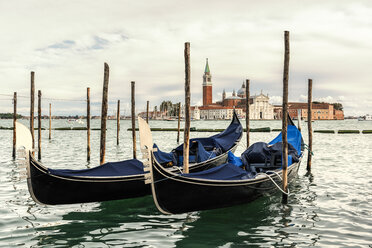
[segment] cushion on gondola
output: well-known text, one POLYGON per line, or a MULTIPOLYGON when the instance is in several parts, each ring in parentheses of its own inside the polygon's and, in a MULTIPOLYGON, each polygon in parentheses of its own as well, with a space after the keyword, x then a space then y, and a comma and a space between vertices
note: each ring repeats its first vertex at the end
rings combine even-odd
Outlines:
POLYGON ((77 170, 63 169, 48 169, 49 173, 54 175, 68 177, 115 177, 124 176, 137 175, 144 174, 143 165, 141 161, 134 159, 129 160, 116 162, 110 162, 103 164, 103 165, 88 169, 77 170))
POLYGON ((204 171, 192 173, 184 174, 182 174, 182 176, 190 178, 208 179, 217 180, 235 180, 248 179, 248 172, 240 168, 235 165, 228 163, 221 165, 204 171))

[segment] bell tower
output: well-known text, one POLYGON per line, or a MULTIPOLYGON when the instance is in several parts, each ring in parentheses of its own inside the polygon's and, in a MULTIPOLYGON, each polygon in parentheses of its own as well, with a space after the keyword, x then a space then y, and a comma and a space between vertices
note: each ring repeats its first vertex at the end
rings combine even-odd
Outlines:
POLYGON ((206 106, 212 104, 212 80, 211 82, 212 77, 210 71, 208 62, 208 58, 207 57, 206 62, 205 71, 203 77, 203 106, 206 106))

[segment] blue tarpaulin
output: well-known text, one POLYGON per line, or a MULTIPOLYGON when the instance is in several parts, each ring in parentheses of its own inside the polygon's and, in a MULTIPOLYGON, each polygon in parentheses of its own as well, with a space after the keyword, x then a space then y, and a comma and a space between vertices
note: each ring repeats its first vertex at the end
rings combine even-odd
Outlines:
POLYGON ((234 164, 235 165, 239 167, 243 165, 242 160, 241 161, 240 157, 235 156, 230 150, 228 153, 228 163, 234 164))
MULTIPOLYGON (((301 147, 302 137, 301 133, 296 126, 290 125, 288 125, 287 130, 287 139, 288 143, 292 145, 296 150, 299 156, 301 155, 301 147)), ((270 142, 268 143, 271 145, 280 142, 282 142, 282 133, 279 134, 279 135, 270 142)))
MULTIPOLYGON (((235 113, 234 112, 234 117, 231 123, 224 131, 220 133, 207 138, 198 138, 190 139, 190 146, 189 161, 192 163, 197 163, 202 162, 217 156, 227 151, 232 148, 241 136, 243 130, 240 122, 235 113)), ((168 153, 160 151, 154 152, 154 155, 158 162, 161 164, 173 162, 173 165, 182 166, 183 164, 183 144, 181 144, 171 152, 168 153)), ((153 146, 157 148, 156 144, 153 146)))
MULTIPOLYGON (((223 152, 225 152, 229 150, 234 144, 233 142, 237 140, 238 140, 241 135, 243 130, 240 121, 236 118, 235 117, 229 127, 222 132, 211 137, 210 138, 215 140, 215 141, 221 148, 223 152)), ((233 115, 236 115, 235 111, 233 115)))
POLYGON ((171 162, 175 162, 175 158, 173 152, 168 153, 166 152, 161 151, 155 143, 152 147, 157 149, 158 150, 153 152, 153 153, 157 161, 161 164, 171 162))
MULTIPOLYGON (((207 138, 198 138, 190 139, 190 144, 192 144, 192 142, 201 142, 205 149, 205 150, 209 151, 213 149, 218 149, 222 153, 226 152, 233 147, 233 146, 237 140, 241 137, 243 130, 240 122, 236 115, 235 111, 234 113, 234 117, 231 123, 230 124, 224 131, 220 133, 207 138)), ((183 144, 174 149, 177 151, 183 151, 183 144)))
POLYGON ((48 173, 59 176, 72 177, 104 177, 125 176, 141 174, 144 174, 143 165, 141 161, 134 159, 129 160, 116 162, 109 162, 94 168, 78 170, 62 169, 48 169, 48 173))
MULTIPOLYGON (((199 172, 196 173, 182 174, 183 176, 191 178, 211 179, 218 180, 238 180, 250 178, 254 177, 254 173, 250 171, 249 172, 239 167, 240 163, 245 163, 242 153, 242 161, 237 157, 231 153, 232 154, 228 154, 229 163, 223 164, 214 168, 199 172)), ((301 153, 301 147, 302 137, 300 132, 295 125, 289 125, 287 134, 289 146, 293 152, 292 155, 288 155, 288 165, 292 164, 292 162, 296 162, 301 153)), ((254 144, 245 151, 247 151, 253 146, 257 147, 254 152, 261 153, 262 157, 258 156, 259 163, 263 163, 261 160, 265 161, 265 159, 271 157, 271 152, 281 152, 282 137, 280 133, 278 136, 269 143, 272 146, 268 146, 268 144, 263 142, 258 142, 254 144)))

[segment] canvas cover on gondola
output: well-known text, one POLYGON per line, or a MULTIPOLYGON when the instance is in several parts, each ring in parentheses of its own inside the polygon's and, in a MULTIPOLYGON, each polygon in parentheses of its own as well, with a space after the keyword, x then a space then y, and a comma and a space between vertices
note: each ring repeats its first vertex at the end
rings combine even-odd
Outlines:
POLYGON ((116 177, 141 174, 143 173, 143 165, 141 161, 134 159, 129 160, 116 162, 109 162, 97 167, 86 169, 79 170, 63 169, 52 169, 48 168, 48 172, 54 175, 68 177, 116 177))
MULTIPOLYGON (((163 166, 157 162, 154 156, 150 173, 151 187, 155 204, 162 213, 169 214, 176 214, 211 209, 226 207, 250 202, 265 194, 280 188, 282 167, 282 144, 281 135, 270 142, 272 146, 262 142, 267 147, 272 147, 274 150, 274 159, 275 163, 265 162, 246 164, 242 168, 235 160, 237 157, 230 155, 230 161, 235 161, 234 163, 226 163, 210 169, 186 174, 178 174, 165 170, 163 166)), ((301 135, 295 126, 288 125, 288 138, 293 151, 295 155, 289 155, 289 164, 287 172, 287 179, 289 183, 296 177, 301 160, 300 156, 296 162, 292 163, 291 157, 297 158, 298 154, 296 148, 301 150, 301 135)), ((262 160, 272 159, 271 153, 270 156, 262 160)))
MULTIPOLYGON (((125 161, 107 163, 93 168, 80 170, 60 169, 51 169, 44 166, 32 156, 32 152, 28 152, 27 183, 30 194, 34 201, 41 204, 47 204, 52 205, 95 202, 123 199, 145 196, 151 193, 151 189, 149 185, 144 183, 148 174, 142 162, 133 159, 125 161)), ((226 162, 227 156, 227 152, 218 155, 217 157, 210 153, 202 152, 206 150, 202 144, 197 150, 198 156, 196 156, 197 160, 202 162, 190 164, 190 172, 200 171, 206 168, 214 167, 226 162)), ((241 137, 240 135, 236 140, 231 140, 231 151, 235 150, 241 137)), ((26 133, 32 142, 32 136, 25 126, 26 133)), ((168 170, 179 173, 178 169, 172 167, 168 170)), ((148 135, 139 135, 146 140, 150 140, 148 135)), ((167 153, 157 152, 167 159, 167 153)), ((152 147, 153 143, 152 138, 148 144, 152 147)), ((25 147, 31 147, 29 144, 25 147)), ((17 145, 21 145, 20 141, 17 145)), ((233 119, 236 120, 236 115, 233 119)))
MULTIPOLYGON (((230 149, 235 145, 235 141, 239 140, 242 135, 243 130, 241 124, 238 119, 235 112, 234 117, 230 125, 222 132, 213 136, 205 138, 196 138, 190 139, 189 158, 190 163, 198 163, 215 157, 221 154, 226 152, 230 149)), ((168 153, 160 150, 155 143, 152 148, 156 148, 153 153, 158 162, 163 165, 182 166, 183 164, 183 143, 168 153)))
MULTIPOLYGON (((186 174, 181 174, 182 176, 190 178, 210 179, 215 180, 241 180, 250 178, 254 178, 255 174, 241 168, 235 164, 230 163, 226 163, 211 169, 199 172, 186 174)), ((242 161, 242 165, 246 166, 250 164, 258 163, 262 163, 266 160, 270 160, 272 154, 279 153, 281 157, 282 149, 282 137, 281 132, 277 137, 272 140, 269 144, 262 142, 258 142, 249 147, 242 155, 241 159, 242 161)), ((301 153, 301 141, 302 137, 300 132, 296 126, 289 125, 287 135, 289 149, 288 156, 289 156, 288 165, 290 165, 295 162, 298 162, 300 156, 297 152, 297 148, 301 153)))
POLYGON ((248 179, 248 175, 247 171, 246 171, 241 168, 229 163, 227 163, 217 167, 209 169, 209 170, 198 172, 185 174, 181 174, 182 176, 192 178, 208 179, 217 180, 235 180, 248 179))
MULTIPOLYGON (((200 142, 207 151, 214 148, 220 149, 220 153, 228 151, 233 145, 233 142, 241 137, 242 133, 242 127, 237 117, 235 117, 236 114, 234 113, 234 118, 231 124, 224 131, 220 133, 207 138, 198 138, 190 139, 190 145, 194 142, 200 142)), ((183 144, 174 149, 177 151, 183 151, 183 144)))
MULTIPOLYGON (((288 125, 287 128, 287 140, 289 144, 290 144, 296 149, 299 156, 301 155, 301 151, 302 137, 301 133, 296 126, 292 125, 288 125)), ((279 134, 279 135, 270 142, 268 143, 271 145, 276 144, 274 143, 282 142, 282 133, 279 134)))

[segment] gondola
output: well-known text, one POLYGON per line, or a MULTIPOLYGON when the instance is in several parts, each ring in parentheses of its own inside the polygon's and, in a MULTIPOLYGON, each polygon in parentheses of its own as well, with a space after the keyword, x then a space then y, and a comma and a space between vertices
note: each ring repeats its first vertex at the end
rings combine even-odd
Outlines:
MULTIPOLYGON (((195 211, 213 209, 227 207, 250 202, 265 194, 280 189, 282 169, 281 170, 282 148, 282 138, 280 133, 276 138, 267 144, 262 142, 256 143, 249 147, 242 155, 241 159, 230 154, 231 159, 226 163, 221 165, 204 171, 186 174, 176 174, 167 170, 157 161, 156 157, 152 155, 149 161, 150 167, 147 181, 151 184, 152 193, 155 204, 160 211, 165 214, 177 214, 195 211), (242 164, 246 168, 244 169, 238 166, 242 164)), ((288 145, 289 149, 288 164, 288 182, 290 182, 296 177, 301 162, 303 151, 303 142, 301 134, 297 127, 289 119, 288 132, 288 145)))
MULTIPOLYGON (((116 162, 110 162, 93 168, 80 170, 58 169, 52 169, 44 166, 39 162, 29 153, 29 159, 27 169, 27 182, 29 191, 34 201, 38 203, 50 205, 79 203, 96 202, 139 197, 151 194, 151 190, 149 186, 144 184, 145 176, 143 169, 143 165, 141 161, 134 159, 116 162)), ((234 115, 232 122, 224 131, 208 138, 200 138, 192 139, 192 148, 189 156, 194 158, 194 162, 190 166, 190 171, 199 171, 219 165, 226 162, 228 151, 235 151, 242 134, 242 127, 236 115, 234 115)), ((170 167, 165 169, 176 173, 182 165, 182 145, 168 153, 157 150, 154 154, 163 165, 170 167)))

